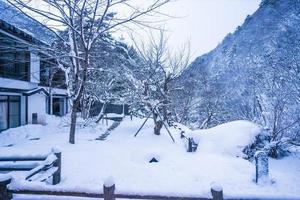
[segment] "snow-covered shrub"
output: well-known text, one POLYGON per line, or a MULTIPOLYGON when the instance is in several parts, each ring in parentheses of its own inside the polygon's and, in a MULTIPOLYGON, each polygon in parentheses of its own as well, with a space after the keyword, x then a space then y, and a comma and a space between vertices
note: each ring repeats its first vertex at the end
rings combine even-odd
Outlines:
POLYGON ((268 155, 269 156, 273 158, 281 158, 286 156, 290 154, 290 153, 289 149, 291 145, 287 142, 289 140, 286 138, 284 138, 279 141, 275 141, 271 142, 264 147, 265 150, 267 151, 268 155))
POLYGON ((254 158, 255 152, 259 151, 263 150, 262 151, 266 152, 269 157, 276 158, 281 158, 285 156, 289 155, 290 152, 289 149, 291 145, 288 142, 289 138, 283 138, 280 140, 276 141, 272 141, 271 132, 270 134, 269 130, 264 129, 261 133, 256 136, 254 142, 250 144, 243 149, 243 151, 246 155, 245 159, 253 160, 254 158))
POLYGON ((254 142, 251 144, 250 144, 243 149, 243 151, 246 155, 245 159, 253 160, 254 158, 255 152, 259 151, 260 150, 264 149, 265 146, 270 142, 271 138, 271 137, 268 131, 264 130, 261 133, 256 136, 254 142))

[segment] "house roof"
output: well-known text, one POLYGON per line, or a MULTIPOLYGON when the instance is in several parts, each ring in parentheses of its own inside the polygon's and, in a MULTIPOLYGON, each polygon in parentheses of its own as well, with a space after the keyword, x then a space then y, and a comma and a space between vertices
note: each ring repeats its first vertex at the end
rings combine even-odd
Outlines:
MULTIPOLYGON (((52 95, 61 96, 68 96, 67 90, 66 89, 56 88, 51 88, 51 93, 52 95)), ((48 87, 43 86, 39 86, 39 88, 42 88, 46 90, 46 91, 50 91, 50 88, 48 87)))
POLYGON ((55 33, 50 29, 31 17, 23 13, 14 7, 4 0, 0 0, 0 20, 16 28, 23 32, 23 34, 26 34, 42 42, 47 44, 51 44, 54 41, 55 37, 55 33))
MULTIPOLYGON (((47 89, 43 87, 39 87, 32 90, 29 90, 25 92, 23 92, 23 95, 26 96, 31 96, 37 93, 43 92, 44 94, 48 96, 50 95, 49 91, 47 91, 47 89)), ((62 89, 55 88, 51 88, 51 94, 54 96, 62 96, 67 97, 67 91, 62 89)))
POLYGON ((49 93, 43 88, 36 88, 36 89, 24 92, 23 95, 25 96, 29 96, 33 95, 37 93, 43 92, 45 95, 49 96, 49 93))

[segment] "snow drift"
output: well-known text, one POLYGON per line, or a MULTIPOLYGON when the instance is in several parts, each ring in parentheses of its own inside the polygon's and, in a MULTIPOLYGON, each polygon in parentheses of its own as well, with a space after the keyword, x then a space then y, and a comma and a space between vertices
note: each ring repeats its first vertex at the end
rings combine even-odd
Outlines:
POLYGON ((257 125, 249 121, 239 120, 241 121, 236 121, 230 122, 208 129, 202 130, 198 130, 194 131, 190 134, 198 144, 198 152, 208 152, 212 153, 236 155, 241 155, 243 148, 250 144, 254 142, 256 136, 261 132, 261 128, 257 125))

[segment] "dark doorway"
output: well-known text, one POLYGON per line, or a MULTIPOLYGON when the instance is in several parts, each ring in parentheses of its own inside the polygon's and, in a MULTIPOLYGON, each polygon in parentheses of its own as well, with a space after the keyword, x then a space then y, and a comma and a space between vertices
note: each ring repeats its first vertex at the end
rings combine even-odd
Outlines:
POLYGON ((52 106, 53 110, 53 115, 59 116, 63 116, 64 114, 64 99, 62 98, 53 98, 52 106))

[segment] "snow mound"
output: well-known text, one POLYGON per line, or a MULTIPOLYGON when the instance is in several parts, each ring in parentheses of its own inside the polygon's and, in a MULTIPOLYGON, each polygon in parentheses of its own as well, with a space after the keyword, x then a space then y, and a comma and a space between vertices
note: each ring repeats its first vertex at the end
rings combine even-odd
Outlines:
POLYGON ((205 152, 221 154, 226 154, 238 156, 242 155, 242 149, 246 146, 252 143, 257 135, 261 132, 261 128, 257 125, 249 121, 239 120, 241 121, 235 121, 223 124, 209 129, 203 130, 198 130, 192 131, 189 135, 194 138, 194 139, 198 144, 198 148, 197 152, 205 152))
POLYGON ((46 125, 36 124, 29 124, 22 126, 5 130, 5 131, 1 132, 0 137, 0 147, 3 146, 8 146, 16 144, 25 140, 26 139, 37 137, 41 137, 43 135, 48 134, 55 133, 60 127, 61 118, 55 116, 48 115, 44 116, 46 117, 45 119, 47 123, 46 125))
POLYGON ((8 174, 0 174, 0 182, 3 182, 11 179, 11 176, 8 174))

